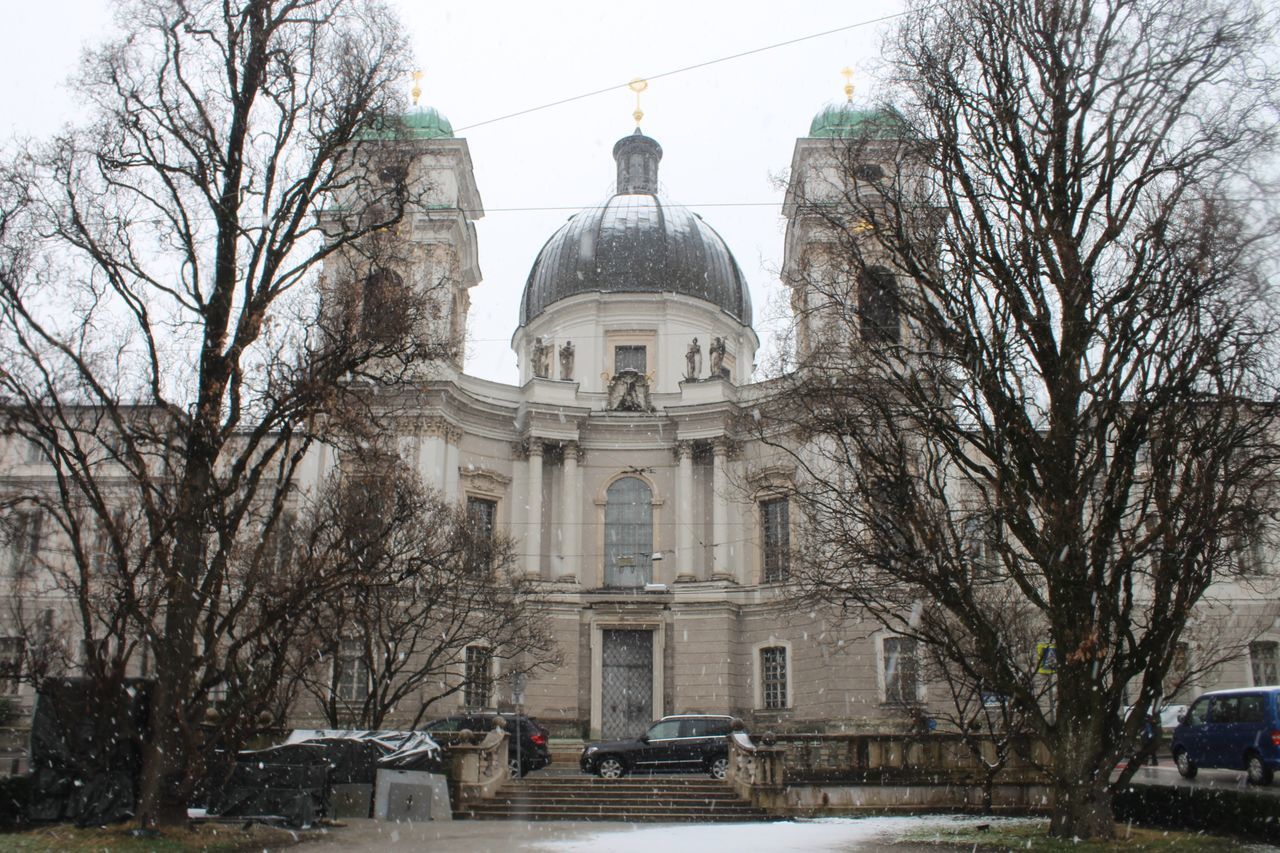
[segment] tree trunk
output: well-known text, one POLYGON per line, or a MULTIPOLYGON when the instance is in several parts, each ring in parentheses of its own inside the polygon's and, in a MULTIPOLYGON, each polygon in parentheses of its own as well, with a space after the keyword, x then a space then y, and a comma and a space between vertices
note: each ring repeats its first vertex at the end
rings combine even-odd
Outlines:
POLYGON ((1054 806, 1050 826, 1050 834, 1057 837, 1089 840, 1111 838, 1114 834, 1114 818, 1112 813, 1110 788, 1106 778, 1102 777, 1094 781, 1092 785, 1068 782, 1056 784, 1054 806))

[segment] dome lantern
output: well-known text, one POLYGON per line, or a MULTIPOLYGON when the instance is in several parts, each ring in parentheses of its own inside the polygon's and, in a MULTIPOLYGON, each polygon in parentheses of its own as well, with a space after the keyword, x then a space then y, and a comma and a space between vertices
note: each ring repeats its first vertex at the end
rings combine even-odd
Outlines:
POLYGON ((654 139, 645 136, 638 127, 634 133, 619 140, 613 148, 613 155, 617 164, 617 193, 622 194, 656 194, 658 190, 658 164, 662 157, 662 148, 654 139))

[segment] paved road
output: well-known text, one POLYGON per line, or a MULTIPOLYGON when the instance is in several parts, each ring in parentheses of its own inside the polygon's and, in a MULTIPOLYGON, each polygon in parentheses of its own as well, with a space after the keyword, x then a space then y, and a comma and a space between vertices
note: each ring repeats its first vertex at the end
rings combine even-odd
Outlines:
POLYGON ((1208 787, 1248 789, 1280 799, 1280 779, 1265 787, 1248 785, 1245 772, 1241 771, 1210 769, 1200 769, 1194 780, 1183 779, 1178 773, 1171 761, 1162 761, 1159 766, 1142 768, 1133 778, 1133 782, 1188 787, 1208 787))

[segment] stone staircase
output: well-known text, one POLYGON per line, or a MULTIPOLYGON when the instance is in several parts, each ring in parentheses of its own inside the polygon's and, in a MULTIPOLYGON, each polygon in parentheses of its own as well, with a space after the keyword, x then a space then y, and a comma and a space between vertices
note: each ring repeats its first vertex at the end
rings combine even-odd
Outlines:
POLYGON ((699 777, 633 776, 612 780, 583 776, 534 774, 522 780, 508 782, 493 799, 470 804, 454 813, 458 819, 504 819, 534 821, 712 822, 768 820, 768 814, 737 798, 726 783, 699 777))

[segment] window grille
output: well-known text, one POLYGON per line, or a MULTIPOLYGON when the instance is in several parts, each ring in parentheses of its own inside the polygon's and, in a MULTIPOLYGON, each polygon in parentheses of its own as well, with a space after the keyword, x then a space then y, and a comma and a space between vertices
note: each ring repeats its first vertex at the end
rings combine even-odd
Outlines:
POLYGON ((761 515, 763 554, 763 580, 767 583, 785 581, 789 576, 789 502, 786 497, 762 501, 760 505, 761 515))
POLYGON ((910 704, 919 701, 919 677, 916 640, 902 637, 888 637, 883 639, 883 670, 886 702, 902 704, 910 704))
POLYGON ((768 647, 761 649, 761 671, 763 702, 765 710, 778 710, 787 708, 787 657, 785 647, 768 647))
POLYGON ((630 370, 643 374, 647 371, 647 351, 644 345, 619 345, 614 348, 615 363, 614 368, 615 374, 626 370, 630 370))
POLYGON ((1258 641, 1250 644, 1250 659, 1253 681, 1255 686, 1280 684, 1280 643, 1273 641, 1258 641))
POLYGON ((468 646, 465 651, 465 673, 464 704, 469 708, 479 709, 490 707, 493 683, 492 662, 492 653, 489 648, 478 646, 468 646))
POLYGON ((609 587, 631 587, 642 586, 650 581, 653 549, 652 542, 652 492, 644 481, 634 477, 624 477, 611 484, 606 494, 604 550, 605 568, 605 585, 609 587))

